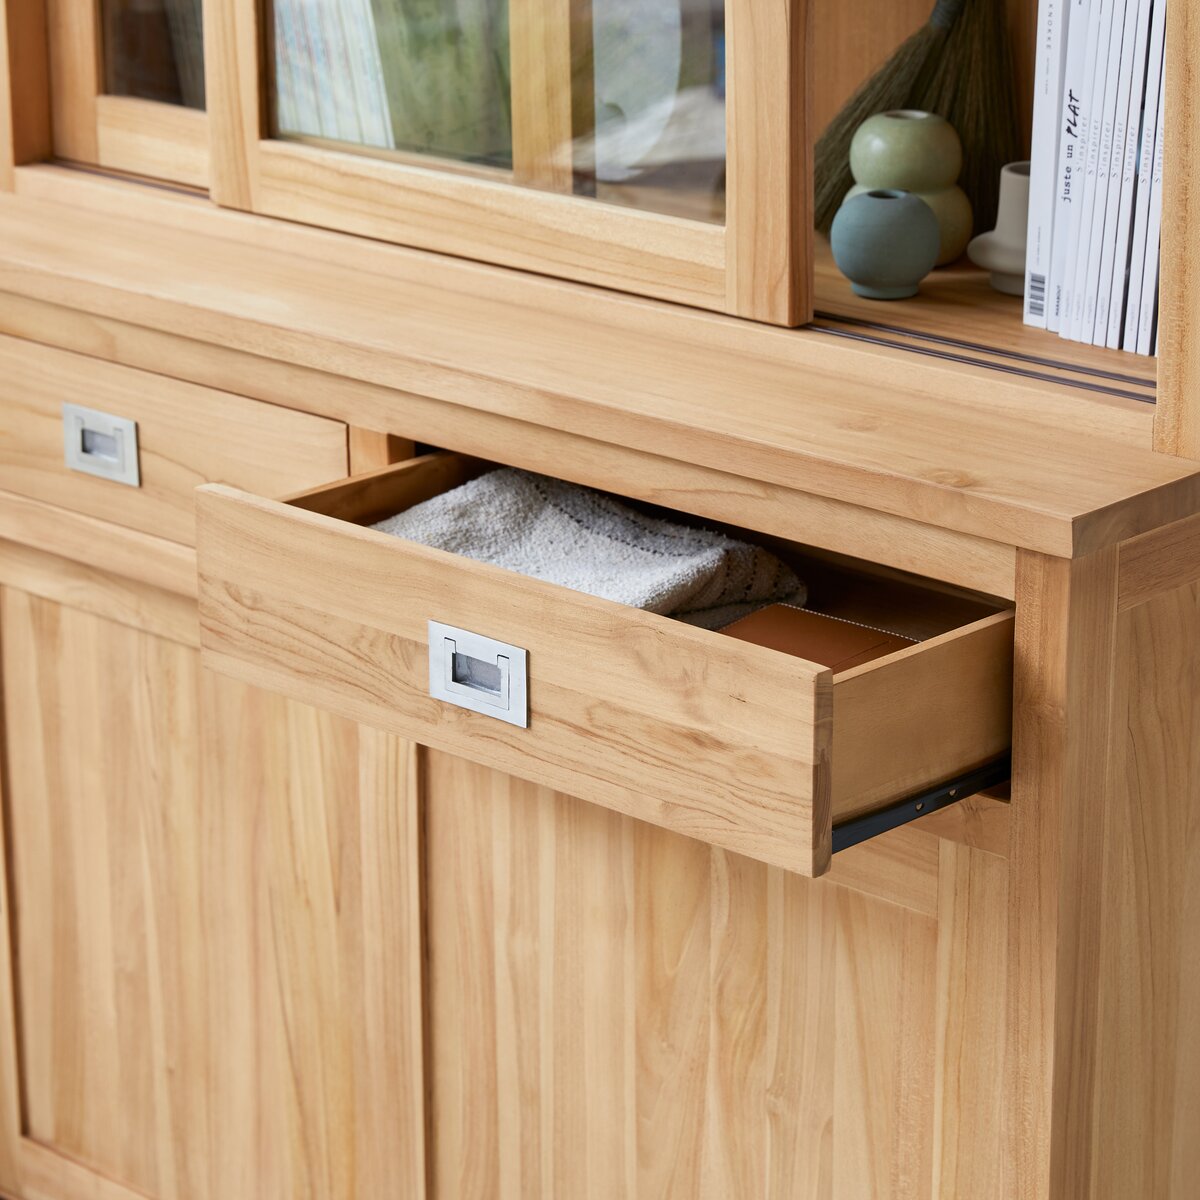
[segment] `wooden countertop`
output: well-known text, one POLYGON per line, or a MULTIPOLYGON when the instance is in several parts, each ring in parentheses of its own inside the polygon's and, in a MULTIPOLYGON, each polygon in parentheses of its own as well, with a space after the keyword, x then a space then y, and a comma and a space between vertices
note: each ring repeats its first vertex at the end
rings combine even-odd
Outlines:
MULTIPOLYGON (((1151 405, 1087 393, 808 330, 779 330, 675 306, 215 209, 204 201, 49 166, 19 171, 18 192, 0 197, 0 290, 139 326, 359 380, 800 491, 1047 553, 1071 557, 1200 510, 1200 464, 1150 452, 1151 405)), ((295 395, 295 407, 323 412, 321 394, 295 395)))

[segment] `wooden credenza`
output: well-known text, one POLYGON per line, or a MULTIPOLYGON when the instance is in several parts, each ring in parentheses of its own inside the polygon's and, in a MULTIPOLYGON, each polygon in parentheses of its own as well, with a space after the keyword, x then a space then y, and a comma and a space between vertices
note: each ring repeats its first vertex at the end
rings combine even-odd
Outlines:
MULTIPOLYGON (((534 199, 485 177, 267 138, 253 53, 263 33, 238 0, 207 2, 209 113, 105 94, 95 75, 94 4, 0 1, 0 831, 0 1194, 11 1200, 1191 1200, 1200 1170, 1200 972, 1194 948, 1200 909, 1200 444, 1195 441, 1194 193, 1177 180, 1169 196, 1161 369, 1106 350, 1049 351, 971 271, 951 269, 883 329, 866 330, 847 298, 787 204, 806 200, 803 105, 763 125, 802 67, 833 86, 851 68, 821 45, 891 45, 924 7, 778 4, 757 27, 748 3, 729 0, 733 89, 764 62, 763 87, 732 128, 729 226, 615 204, 593 220, 582 198, 542 186, 534 199), (897 626, 919 645, 845 674, 369 532, 369 518, 445 490, 482 461, 537 471, 750 533, 799 561, 819 607, 897 626), (529 651, 528 728, 441 703, 428 691, 428 621, 442 621, 529 651), (136 424, 137 487, 66 467, 64 403, 136 424), (1011 785, 973 794, 840 850, 848 822, 917 802, 1011 755, 1011 785)), ((1175 17, 1172 87, 1182 105, 1195 21, 1175 17)))

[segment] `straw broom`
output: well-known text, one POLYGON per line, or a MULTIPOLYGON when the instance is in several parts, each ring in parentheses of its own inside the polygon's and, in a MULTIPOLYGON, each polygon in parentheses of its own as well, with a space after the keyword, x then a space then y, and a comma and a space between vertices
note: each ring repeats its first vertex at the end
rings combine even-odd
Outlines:
POLYGON ((938 0, 926 25, 905 41, 882 67, 858 89, 818 140, 815 151, 815 225, 826 234, 847 192, 854 184, 849 165, 850 142, 861 123, 877 112, 907 108, 934 112, 946 118, 959 133, 965 151, 962 185, 973 205, 977 230, 993 227, 1001 166, 1019 156, 1020 146, 1011 52, 1007 30, 1004 0, 938 0))

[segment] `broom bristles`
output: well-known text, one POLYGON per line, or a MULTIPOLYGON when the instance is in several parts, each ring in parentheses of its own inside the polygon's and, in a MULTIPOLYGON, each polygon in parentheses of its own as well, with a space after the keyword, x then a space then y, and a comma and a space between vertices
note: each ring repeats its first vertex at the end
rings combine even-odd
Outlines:
POLYGON ((963 146, 964 166, 959 182, 973 206, 976 231, 991 229, 995 223, 1001 167, 1020 157, 1022 139, 1018 121, 1011 46, 1008 34, 1005 0, 939 0, 929 23, 905 41, 881 69, 860 87, 818 140, 815 152, 815 226, 826 234, 853 181, 849 163, 851 141, 860 124, 875 113, 904 107, 932 112, 944 117, 958 133, 963 146))
POLYGON ((958 132, 965 152, 963 170, 959 182, 973 206, 976 231, 993 229, 997 215, 999 182, 1002 166, 1021 157, 1022 134, 1019 128, 1011 46, 1008 35, 1006 11, 1003 0, 969 0, 950 34, 938 64, 914 97, 915 106, 943 115, 958 132))
POLYGON ((939 52, 947 41, 949 30, 927 23, 903 43, 880 69, 865 81, 831 122, 815 145, 815 222, 818 229, 827 234, 837 212, 854 181, 849 164, 851 142, 860 125, 876 113, 912 106, 911 97, 923 75, 928 75, 927 66, 931 57, 940 57, 939 52))

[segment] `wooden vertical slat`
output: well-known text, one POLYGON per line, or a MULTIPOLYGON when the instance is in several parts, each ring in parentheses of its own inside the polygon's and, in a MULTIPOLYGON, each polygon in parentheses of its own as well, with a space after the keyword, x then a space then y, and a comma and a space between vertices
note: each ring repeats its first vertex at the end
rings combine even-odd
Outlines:
POLYGON ((811 319, 813 254, 812 203, 812 148, 808 131, 809 85, 806 67, 812 0, 726 0, 727 85, 727 306, 735 314, 781 325, 798 325, 811 319))
POLYGON ((938 1200, 1006 1200, 1010 1193, 1002 1136, 1004 1095, 997 1083, 1003 1076, 1005 1036, 1007 862, 1003 857, 948 840, 939 841, 936 1005, 937 1034, 934 1082, 933 1199, 938 1200))
POLYGON ((1111 758, 1109 720, 1115 649, 1117 554, 1112 548, 1072 561, 1022 553, 1018 562, 1013 785, 1010 850, 1006 1076, 1008 1103, 1006 1156, 1013 1172, 1008 1191, 1013 1200, 1086 1197, 1095 1144, 1096 1061, 1104 820, 1111 758))
POLYGON ((265 108, 263 97, 266 74, 263 65, 260 22, 263 18, 259 4, 233 0, 204 0, 205 75, 210 141, 210 193, 213 200, 223 206, 252 211, 254 207, 257 146, 264 130, 265 108))
POLYGON ((47 158, 52 153, 50 103, 50 84, 45 0, 0 0, 0 190, 10 190, 13 183, 12 171, 14 166, 47 158))
POLYGON ((1200 185, 1196 181, 1194 164, 1200 151, 1200 10, 1187 0, 1168 4, 1166 54, 1166 152, 1164 158, 1164 208, 1162 225, 1159 388, 1154 431, 1154 448, 1160 452, 1200 459, 1200 185))
POLYGON ((54 152, 60 157, 86 163, 96 163, 98 154, 96 111, 96 97, 102 90, 101 50, 98 5, 92 0, 46 0, 51 106, 54 152))
POLYGON ((577 0, 509 0, 512 109, 513 169, 515 183, 570 194, 573 184, 573 46, 573 12, 577 0))

